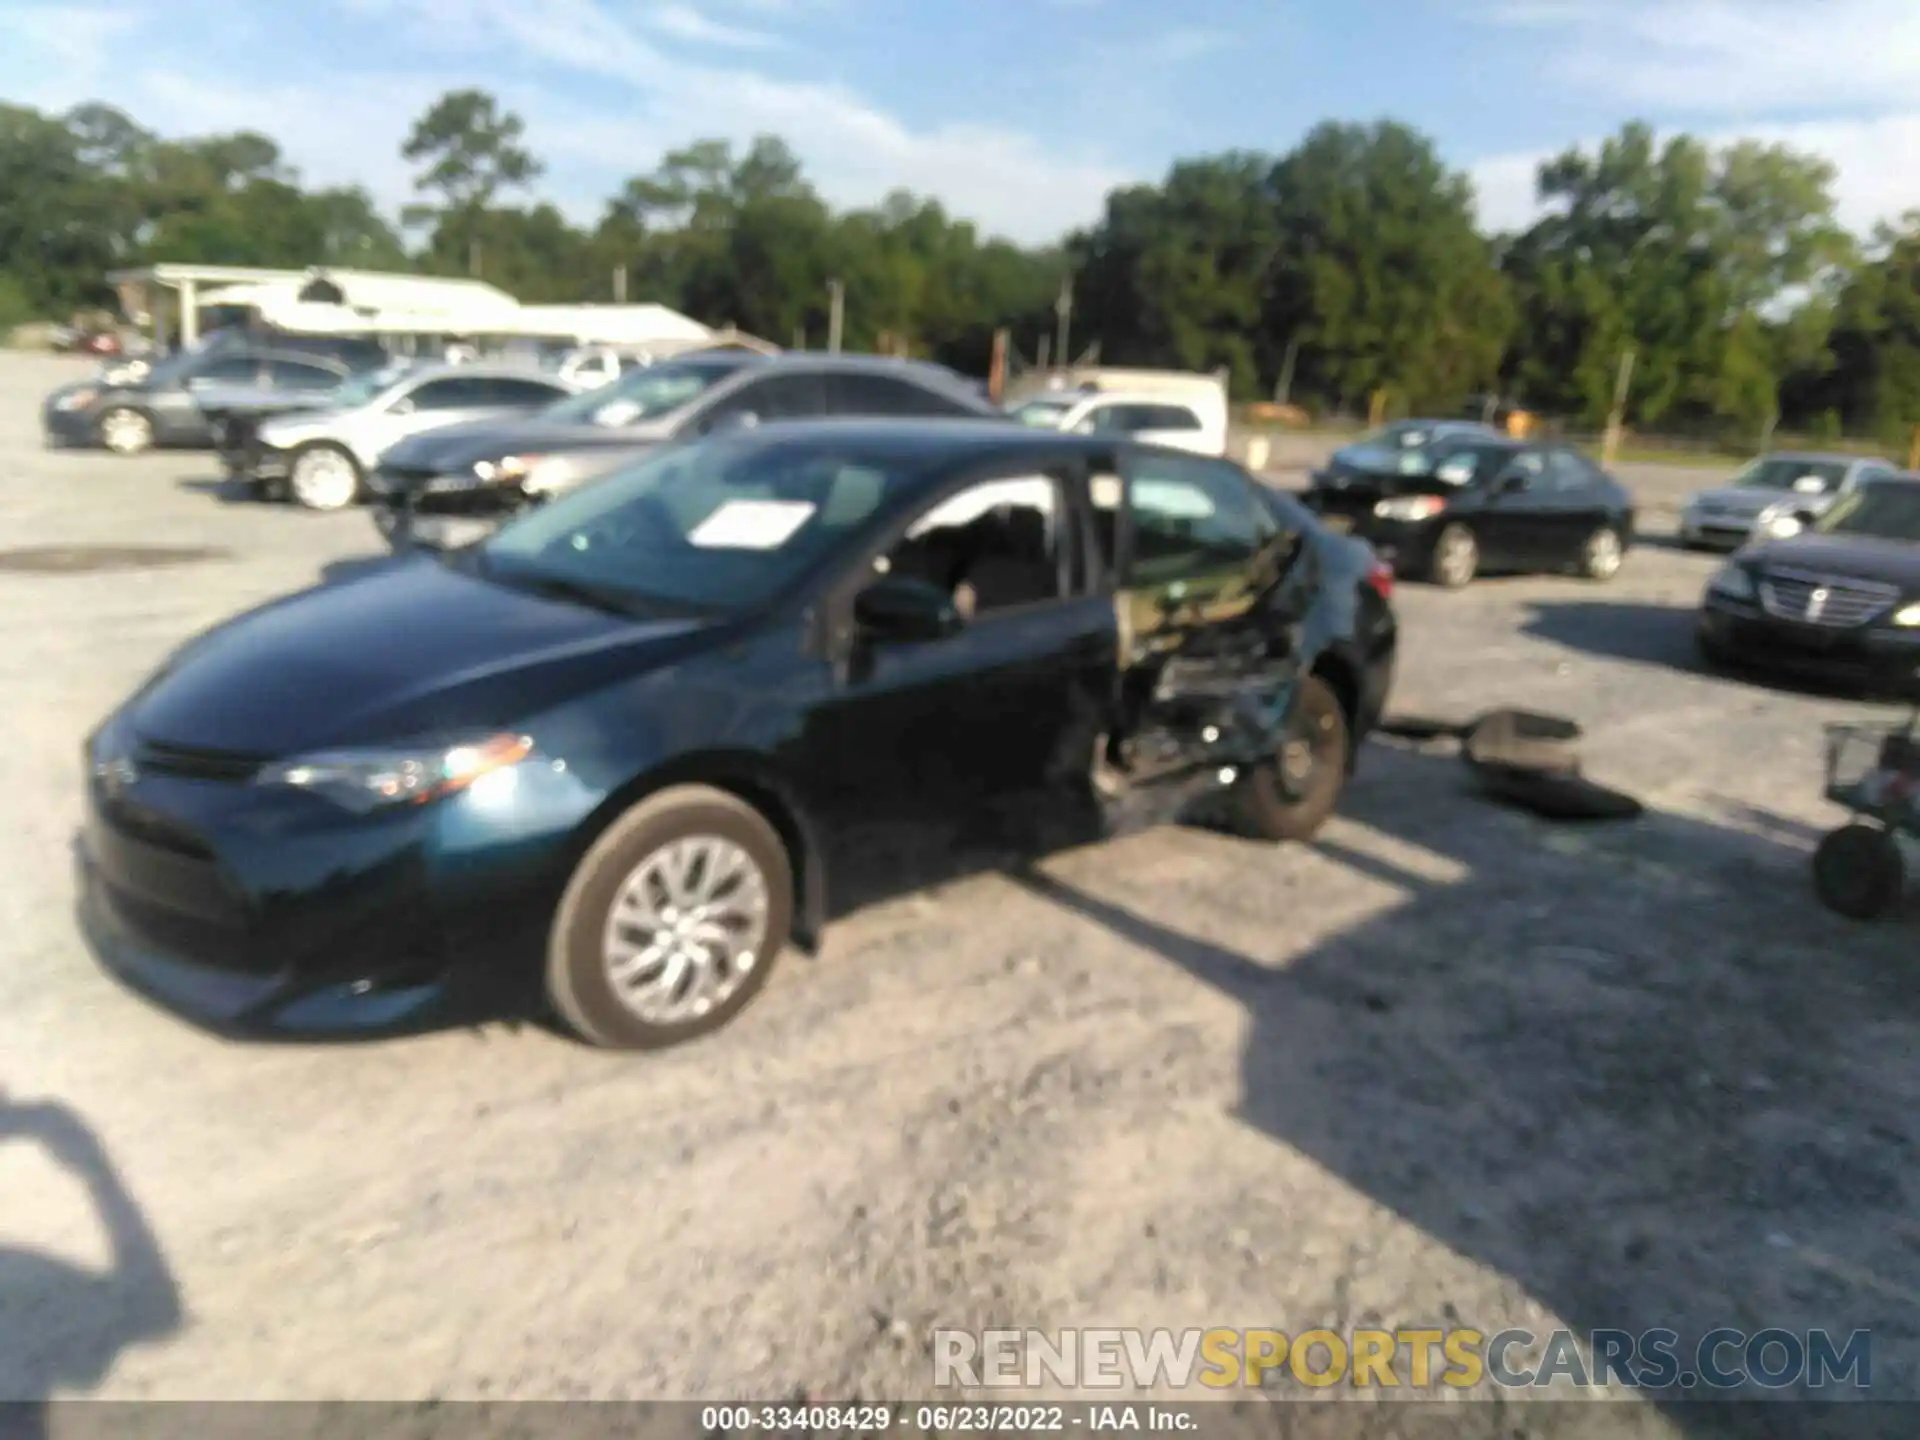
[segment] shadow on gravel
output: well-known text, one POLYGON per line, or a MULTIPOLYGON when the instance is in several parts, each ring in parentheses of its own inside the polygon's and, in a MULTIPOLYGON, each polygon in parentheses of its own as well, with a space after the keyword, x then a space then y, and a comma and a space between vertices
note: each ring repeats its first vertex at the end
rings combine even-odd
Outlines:
POLYGON ((91 1391, 100 1385, 125 1348, 166 1337, 178 1329, 182 1319, 181 1297, 159 1243, 97 1137, 77 1113, 58 1101, 17 1102, 0 1093, 0 1147, 31 1144, 83 1189, 107 1241, 109 1260, 104 1268, 85 1266, 18 1243, 13 1234, 0 1235, 0 1402, 0 1429, 11 1440, 39 1440, 48 1433, 47 1406, 56 1390, 91 1391))
MULTIPOLYGON (((1470 798, 1455 759, 1376 744, 1342 811, 1349 820, 1446 859, 1467 878, 1442 883, 1330 836, 1315 848, 1400 890, 1398 908, 1292 960, 1270 963, 1166 926, 1134 906, 1030 869, 1015 878, 1030 890, 1234 998, 1248 1014, 1239 1115, 1278 1143, 1299 1151, 1459 1254, 1508 1277, 1575 1331, 1673 1329, 1681 1369, 1690 1371, 1699 1339, 1719 1327, 1872 1334, 1872 1396, 1913 1400, 1920 1391, 1913 1360, 1920 1333, 1920 1141, 1920 989, 1914 985, 1915 912, 1879 926, 1851 926, 1816 907, 1802 849, 1660 811, 1619 827, 1571 830, 1492 809, 1470 798)), ((1676 1431, 1691 1437, 1845 1434, 1910 1436, 1913 1414, 1691 1403, 1704 1387, 1654 1394, 1676 1431)), ((1536 1421, 1527 1435, 1565 1433, 1536 1421)))
POLYGON ((1699 657, 1693 640, 1694 610, 1639 602, 1551 601, 1533 603, 1521 632, 1588 655, 1659 666, 1679 672, 1717 678, 1726 682, 1813 698, 1852 701, 1872 698, 1859 687, 1812 677, 1711 668, 1699 657))
POLYGON ((227 504, 255 503, 260 499, 252 487, 244 482, 230 478, 213 478, 201 476, 189 476, 176 480, 176 487, 182 490, 207 495, 227 504))

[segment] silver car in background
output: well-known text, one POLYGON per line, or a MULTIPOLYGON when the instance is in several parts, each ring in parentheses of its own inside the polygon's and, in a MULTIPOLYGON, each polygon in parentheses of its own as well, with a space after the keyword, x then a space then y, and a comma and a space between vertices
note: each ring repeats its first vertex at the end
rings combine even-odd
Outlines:
POLYGON ((376 372, 333 393, 326 408, 270 417, 251 427, 231 427, 223 438, 222 453, 229 474, 266 496, 289 498, 312 511, 342 510, 363 498, 365 480, 386 450, 401 440, 449 425, 532 415, 581 391, 577 383, 526 364, 471 363, 402 365, 376 372))
POLYGON ((1728 484, 1696 492, 1685 502, 1680 519, 1679 538, 1690 549, 1738 549, 1751 539, 1777 537, 1803 529, 1841 497, 1868 480, 1897 473, 1896 468, 1883 460, 1855 455, 1815 452, 1782 452, 1760 456, 1740 471, 1728 484))

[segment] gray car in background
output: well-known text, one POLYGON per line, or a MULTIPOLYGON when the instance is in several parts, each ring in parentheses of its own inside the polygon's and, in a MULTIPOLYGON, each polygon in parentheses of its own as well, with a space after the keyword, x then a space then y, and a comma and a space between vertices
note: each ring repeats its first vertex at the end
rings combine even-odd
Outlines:
POLYGON ((1737 549, 1756 537, 1756 526, 1780 527, 1776 535, 1804 528, 1841 497, 1870 479, 1897 474, 1896 468, 1882 459, 1837 453, 1783 452, 1760 456, 1740 471, 1728 484, 1696 492, 1684 503, 1678 535, 1685 546, 1700 549, 1737 549))
POLYGON ((229 475, 251 486, 264 497, 289 498, 308 509, 325 511, 342 509, 362 498, 366 478, 389 448, 403 440, 451 425, 530 416, 580 392, 577 383, 526 364, 473 362, 460 364, 397 365, 364 377, 329 396, 327 408, 269 417, 254 425, 230 424, 222 436, 221 450, 229 475))

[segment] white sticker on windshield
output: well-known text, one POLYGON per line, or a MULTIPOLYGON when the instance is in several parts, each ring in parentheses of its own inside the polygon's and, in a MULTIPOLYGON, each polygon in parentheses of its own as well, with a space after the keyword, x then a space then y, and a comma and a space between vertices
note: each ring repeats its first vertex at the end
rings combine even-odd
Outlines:
POLYGON ((806 501, 744 499, 727 501, 717 508, 687 536, 691 544, 704 548, 773 550, 785 543, 815 512, 817 506, 806 501))
POLYGON ((634 401, 621 399, 610 401, 597 409, 593 415, 594 423, 607 427, 621 427, 639 417, 640 408, 634 401))

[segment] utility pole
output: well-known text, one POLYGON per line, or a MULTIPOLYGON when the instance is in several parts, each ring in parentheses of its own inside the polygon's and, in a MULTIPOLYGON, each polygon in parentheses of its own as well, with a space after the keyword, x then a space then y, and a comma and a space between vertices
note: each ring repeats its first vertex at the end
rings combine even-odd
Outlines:
POLYGON ((802 352, 806 349, 806 328, 803 323, 795 326, 793 347, 795 351, 802 352))
POLYGON ((1614 400, 1603 439, 1601 462, 1604 467, 1610 467, 1614 462, 1623 437, 1625 416, 1636 357, 1635 349, 1630 345, 1622 355, 1616 382, 1614 400))
POLYGON ((827 348, 829 353, 838 354, 842 347, 844 312, 844 286, 841 280, 835 279, 828 282, 830 302, 827 348))
POLYGON ((469 247, 469 271, 471 276, 477 278, 481 273, 481 246, 479 238, 475 236, 470 238, 469 247))
POLYGON ((625 304, 627 299, 628 268, 624 263, 615 268, 613 275, 613 291, 615 304, 625 304))
POLYGON ((1009 333, 1005 328, 994 331, 988 381, 988 394, 996 403, 1000 401, 1005 387, 1008 363, 1009 333))
POLYGON ((1063 367, 1068 364, 1070 323, 1073 306, 1073 276, 1071 270, 1063 276, 1060 293, 1054 305, 1058 321, 1058 334, 1056 352, 1063 367))
POLYGON ((1036 368, 1044 374, 1049 369, 1050 357, 1050 337, 1043 334, 1039 337, 1037 351, 1036 368))
POLYGON ((1279 377, 1276 383, 1274 396, 1275 404, 1288 404, 1296 368, 1299 345, 1299 338, 1295 336, 1288 341, 1279 377))

